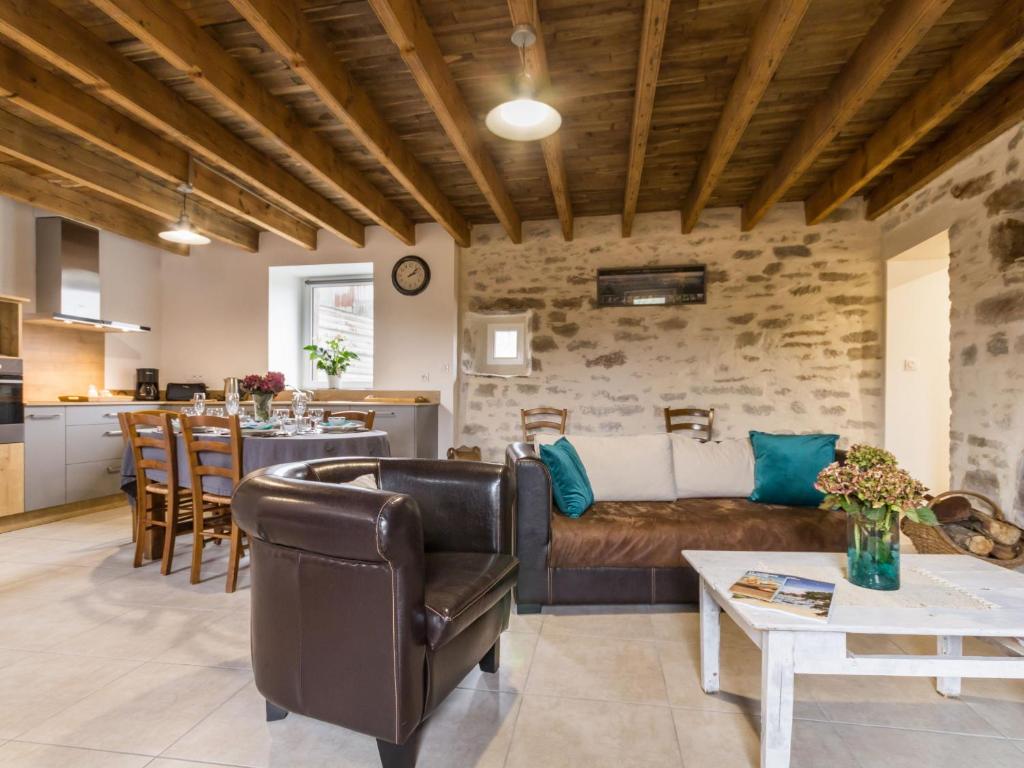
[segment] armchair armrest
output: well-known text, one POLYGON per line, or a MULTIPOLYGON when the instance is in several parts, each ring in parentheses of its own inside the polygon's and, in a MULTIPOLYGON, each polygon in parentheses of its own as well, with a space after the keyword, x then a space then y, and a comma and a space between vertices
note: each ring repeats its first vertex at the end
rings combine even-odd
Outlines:
POLYGON ((520 563, 516 591, 517 602, 521 604, 545 604, 549 603, 547 571, 548 552, 551 535, 551 519, 552 509, 551 480, 547 469, 537 455, 533 446, 527 443, 513 443, 506 450, 506 462, 512 484, 515 501, 516 525, 516 554, 520 563))

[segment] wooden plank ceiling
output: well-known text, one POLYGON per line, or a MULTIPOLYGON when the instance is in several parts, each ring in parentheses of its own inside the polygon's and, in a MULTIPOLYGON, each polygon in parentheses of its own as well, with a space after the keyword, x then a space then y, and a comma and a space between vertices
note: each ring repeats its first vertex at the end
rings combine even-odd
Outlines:
POLYGON ((328 228, 358 246, 364 225, 381 224, 409 243, 412 223, 438 220, 463 245, 473 224, 498 222, 517 240, 521 220, 559 219, 569 240, 574 216, 626 213, 625 234, 635 211, 685 210, 684 229, 692 229, 703 207, 739 206, 750 227, 777 201, 808 201, 808 220, 818 222, 852 193, 869 198, 869 215, 878 215, 992 132, 1023 118, 1019 94, 1024 86, 1024 0, 360 0, 0 0, 0 127, 0 189, 45 204, 45 183, 59 180, 55 201, 71 211, 79 195, 103 194, 105 222, 122 206, 121 231, 140 234, 174 214, 175 188, 186 179, 189 154, 201 159, 193 219, 211 236, 252 251, 259 230, 271 230, 312 249, 317 228, 328 228), (526 63, 564 119, 555 141, 522 144, 498 139, 483 128, 482 117, 508 94, 520 60, 509 39, 513 21, 532 20, 545 44, 526 63), (651 45, 654 18, 663 26, 664 44, 651 45), (67 99, 46 96, 64 88, 67 99))

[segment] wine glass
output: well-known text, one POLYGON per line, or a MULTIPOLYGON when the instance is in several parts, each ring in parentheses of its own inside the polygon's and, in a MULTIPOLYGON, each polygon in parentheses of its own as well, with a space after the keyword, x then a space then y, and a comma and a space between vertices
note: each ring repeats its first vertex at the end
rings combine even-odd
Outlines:
POLYGON ((290 411, 286 408, 275 408, 272 412, 271 421, 280 428, 284 421, 290 417, 290 411))
POLYGON ((225 412, 223 407, 210 407, 206 409, 207 414, 211 416, 222 417, 224 416, 225 412))
POLYGON ((294 436, 297 432, 299 428, 299 419, 289 417, 282 420, 282 428, 286 435, 290 436, 294 436))
POLYGON ((239 414, 240 398, 239 394, 236 392, 226 394, 225 400, 226 411, 229 416, 235 416, 239 414))
POLYGON ((312 430, 316 432, 319 426, 323 421, 325 412, 323 408, 312 408, 309 410, 309 414, 312 430))
POLYGON ((303 390, 297 390, 293 393, 292 402, 292 410, 296 418, 301 419, 304 415, 306 411, 309 397, 303 390))
POLYGON ((194 412, 196 416, 201 416, 205 413, 206 394, 202 392, 196 392, 193 394, 192 403, 194 412))

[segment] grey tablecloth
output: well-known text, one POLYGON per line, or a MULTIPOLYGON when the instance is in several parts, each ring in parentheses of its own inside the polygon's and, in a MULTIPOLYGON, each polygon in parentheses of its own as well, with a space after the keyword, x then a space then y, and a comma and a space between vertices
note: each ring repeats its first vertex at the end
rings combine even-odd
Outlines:
MULTIPOLYGON (((243 475, 260 468, 289 462, 341 456, 390 457, 390 448, 386 431, 372 431, 338 434, 308 434, 285 437, 243 437, 243 475)), ((133 453, 126 447, 122 464, 121 489, 131 496, 135 495, 136 474, 133 453)), ((179 485, 191 487, 188 457, 183 438, 179 433, 178 447, 179 485)), ((226 478, 208 477, 204 483, 205 492, 227 495, 231 494, 231 483, 226 478)), ((230 457, 225 454, 212 453, 203 458, 204 463, 223 466, 230 465, 230 457)), ((161 473, 150 472, 150 480, 160 482, 165 481, 161 473)), ((228 439, 209 436, 205 439, 228 439)))

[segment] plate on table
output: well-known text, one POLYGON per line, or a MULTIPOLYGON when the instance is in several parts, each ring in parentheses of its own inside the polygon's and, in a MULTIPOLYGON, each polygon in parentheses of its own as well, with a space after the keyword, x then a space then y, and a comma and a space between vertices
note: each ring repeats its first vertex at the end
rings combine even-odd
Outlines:
POLYGON ((322 432, 329 434, 333 434, 353 432, 366 431, 363 421, 349 420, 332 420, 321 425, 322 432))

